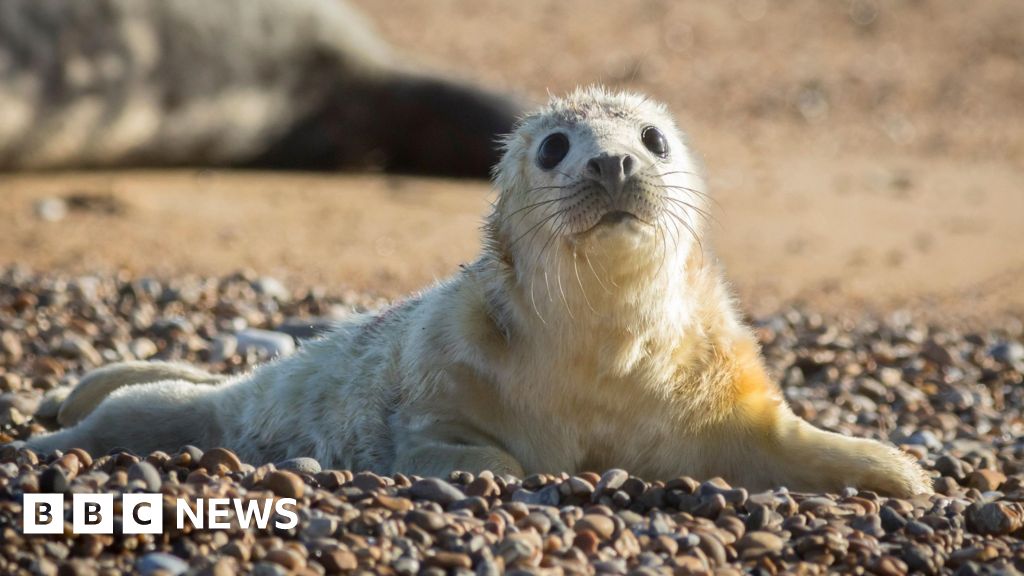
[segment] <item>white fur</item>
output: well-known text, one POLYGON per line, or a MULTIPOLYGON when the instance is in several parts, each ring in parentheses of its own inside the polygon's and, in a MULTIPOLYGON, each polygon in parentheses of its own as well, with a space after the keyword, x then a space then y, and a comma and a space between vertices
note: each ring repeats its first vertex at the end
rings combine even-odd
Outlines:
POLYGON ((256 462, 311 455, 327 466, 432 475, 460 469, 514 473, 601 470, 615 465, 652 479, 686 474, 698 477, 720 476, 755 489, 784 484, 796 489, 838 489, 850 484, 901 495, 930 490, 925 476, 905 455, 875 442, 845 438, 817 430, 791 414, 776 386, 765 379, 753 336, 737 319, 733 304, 712 257, 699 242, 706 189, 693 155, 664 108, 638 96, 583 89, 527 118, 506 142, 506 152, 494 175, 501 195, 485 228, 485 249, 480 259, 449 280, 378 314, 356 318, 290 356, 217 386, 171 381, 120 388, 77 426, 28 443, 39 450, 77 446, 102 451, 117 445, 140 451, 176 448, 183 443, 233 448, 244 459, 256 462), (630 153, 655 184, 637 193, 662 207, 653 222, 628 221, 591 227, 617 198, 588 195, 586 208, 568 210, 567 190, 575 190, 587 160, 601 153, 630 153), (555 171, 541 170, 534 160, 538 143, 556 129, 569 135, 572 149, 555 171), (642 128, 657 125, 667 136, 671 152, 666 160, 649 153, 639 139, 642 128))

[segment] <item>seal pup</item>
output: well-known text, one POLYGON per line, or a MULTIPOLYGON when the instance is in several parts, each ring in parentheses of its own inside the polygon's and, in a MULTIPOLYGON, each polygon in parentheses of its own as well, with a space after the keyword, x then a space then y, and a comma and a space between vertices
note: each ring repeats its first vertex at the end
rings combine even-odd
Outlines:
POLYGON ((302 169, 368 168, 446 175, 485 177, 498 157, 496 137, 509 131, 523 108, 515 99, 417 70, 379 38, 364 17, 344 0, 6 0, 0 3, 0 170, 91 168, 186 165, 302 169))
POLYGON ((441 476, 453 470, 492 470, 497 473, 576 472, 620 467, 647 478, 714 477, 756 490, 782 486, 805 491, 837 491, 848 486, 899 496, 932 492, 929 478, 910 456, 890 445, 819 430, 795 415, 766 371, 755 338, 739 318, 723 277, 706 250, 701 231, 709 195, 693 152, 664 107, 638 95, 582 88, 526 117, 504 143, 504 154, 493 174, 499 196, 485 225, 483 255, 452 278, 379 313, 363 315, 304 345, 297 354, 212 385, 203 374, 182 373, 182 378, 138 384, 174 371, 174 365, 117 364, 86 377, 61 409, 61 422, 72 427, 28 440, 28 447, 42 451, 75 447, 102 452, 119 445, 142 453, 184 445, 227 446, 254 463, 311 455, 327 466, 441 476))

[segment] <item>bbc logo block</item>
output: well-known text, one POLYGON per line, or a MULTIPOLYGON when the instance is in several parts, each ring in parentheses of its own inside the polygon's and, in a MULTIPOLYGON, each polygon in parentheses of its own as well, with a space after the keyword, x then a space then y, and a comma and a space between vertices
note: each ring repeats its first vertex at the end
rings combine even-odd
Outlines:
MULTIPOLYGON (((298 526, 297 501, 293 498, 254 499, 228 498, 197 498, 194 504, 183 498, 177 498, 175 505, 176 526, 180 530, 189 524, 195 529, 224 530, 232 527, 230 519, 233 512, 235 523, 244 530, 253 525, 262 530, 272 522, 275 528, 284 530, 298 526)), ((164 496, 158 493, 126 493, 121 495, 121 534, 162 534, 164 526, 164 496)), ((114 534, 115 494, 73 494, 70 512, 73 534, 114 534)), ((23 494, 23 534, 63 534, 65 529, 64 494, 23 494)))
MULTIPOLYGON (((114 530, 115 507, 113 494, 74 494, 72 498, 71 520, 73 532, 77 534, 112 534, 114 530)), ((65 515, 63 494, 23 494, 23 534, 62 534, 64 530, 65 515)), ((160 534, 163 529, 163 503, 161 494, 136 493, 122 495, 122 534, 160 534)))

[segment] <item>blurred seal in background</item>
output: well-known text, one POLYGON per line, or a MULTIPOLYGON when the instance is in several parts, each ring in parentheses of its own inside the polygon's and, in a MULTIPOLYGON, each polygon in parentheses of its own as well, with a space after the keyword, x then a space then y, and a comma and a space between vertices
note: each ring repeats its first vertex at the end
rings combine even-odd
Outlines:
POLYGON ((5 0, 0 3, 0 170, 20 170, 193 165, 287 169, 370 169, 429 174, 484 177, 497 158, 496 137, 510 131, 521 106, 517 100, 444 77, 418 71, 377 36, 363 16, 342 0, 5 0))

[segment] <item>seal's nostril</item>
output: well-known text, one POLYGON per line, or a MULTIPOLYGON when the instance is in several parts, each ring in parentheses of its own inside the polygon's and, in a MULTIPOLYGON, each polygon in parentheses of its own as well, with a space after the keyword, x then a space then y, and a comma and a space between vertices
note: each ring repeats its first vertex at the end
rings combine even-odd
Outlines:
POLYGON ((588 161, 587 166, 589 170, 593 176, 601 176, 602 172, 601 167, 601 163, 595 158, 588 161))
POLYGON ((632 156, 627 154, 622 157, 622 170, 624 175, 629 176, 633 174, 635 167, 635 161, 632 156))

